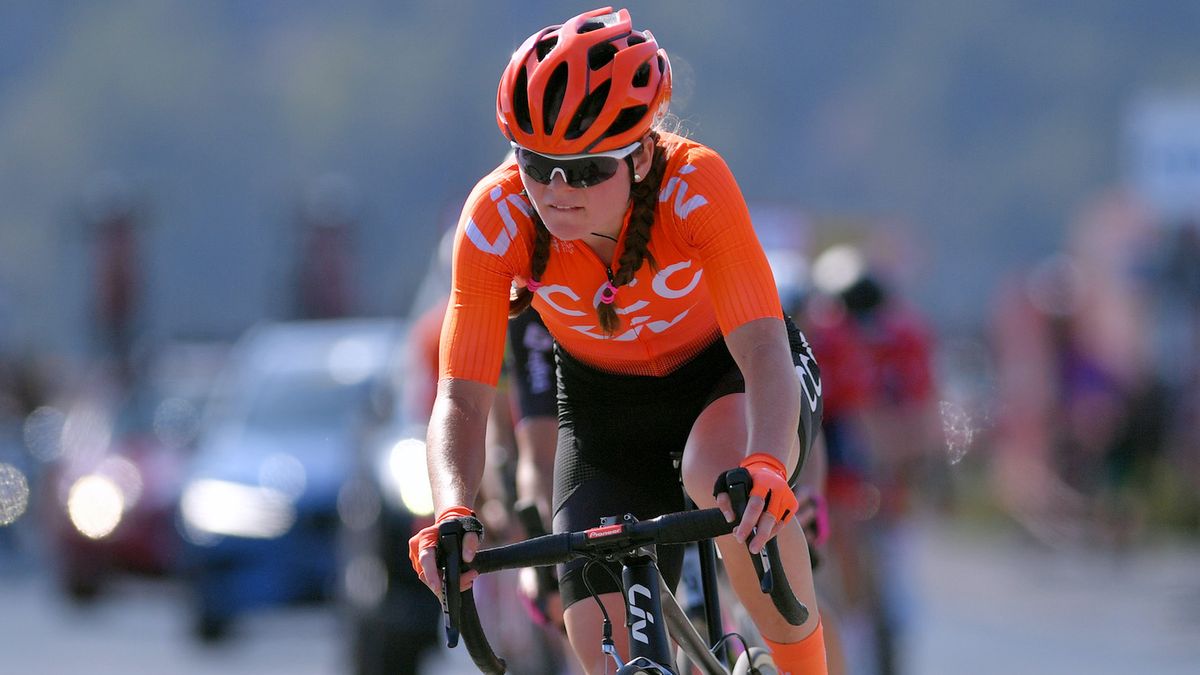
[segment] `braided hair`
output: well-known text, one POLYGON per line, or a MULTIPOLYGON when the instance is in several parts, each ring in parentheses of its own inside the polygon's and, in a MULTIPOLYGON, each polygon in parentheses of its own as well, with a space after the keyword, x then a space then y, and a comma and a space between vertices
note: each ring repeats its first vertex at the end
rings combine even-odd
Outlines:
MULTIPOLYGON (((660 139, 659 133, 653 130, 650 134, 654 150, 651 167, 646 176, 639 182, 632 183, 631 190, 632 213, 625 237, 625 248, 618 261, 618 268, 612 274, 610 283, 616 288, 629 283, 645 261, 649 260, 652 268, 657 270, 657 265, 649 251, 648 246, 658 200, 659 189, 666 171, 667 151, 660 139)), ((532 216, 536 233, 531 263, 532 267, 531 280, 539 284, 546 267, 550 252, 550 234, 535 209, 532 216)), ((613 304, 599 303, 597 309, 599 324, 604 335, 612 336, 620 324, 613 304)), ((510 302, 509 317, 518 315, 528 307, 532 301, 533 294, 527 287, 518 290, 510 302)), ((632 158, 627 158, 631 169, 632 175, 632 158)))

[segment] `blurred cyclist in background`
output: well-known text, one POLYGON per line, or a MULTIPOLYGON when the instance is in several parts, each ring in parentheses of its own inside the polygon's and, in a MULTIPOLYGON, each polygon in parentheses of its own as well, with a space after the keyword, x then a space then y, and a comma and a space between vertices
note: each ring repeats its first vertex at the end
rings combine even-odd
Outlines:
POLYGON ((940 438, 932 360, 932 332, 923 316, 902 300, 856 247, 840 245, 825 250, 813 263, 814 294, 808 300, 805 316, 815 350, 822 355, 825 407, 822 427, 828 455, 827 493, 829 501, 831 574, 836 576, 830 604, 837 615, 849 672, 888 675, 899 672, 899 635, 906 603, 902 561, 904 541, 903 528, 913 490, 923 488, 925 472, 940 438))

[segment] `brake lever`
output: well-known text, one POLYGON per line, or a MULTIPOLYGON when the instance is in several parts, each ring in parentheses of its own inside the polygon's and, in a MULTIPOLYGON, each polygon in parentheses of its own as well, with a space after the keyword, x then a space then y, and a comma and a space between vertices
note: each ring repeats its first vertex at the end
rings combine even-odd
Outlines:
MULTIPOLYGON (((747 505, 752 481, 747 470, 741 467, 724 473, 724 486, 730 498, 731 504, 735 514, 735 524, 740 523, 747 505)), ((753 553, 749 554, 759 580, 761 592, 765 594, 770 593, 774 586, 771 561, 768 555, 768 548, 764 547, 758 554, 753 553)), ((755 527, 751 534, 752 538, 757 531, 755 527)), ((768 545, 774 545, 774 539, 768 545)))
POLYGON ((462 538, 465 531, 461 523, 456 520, 449 520, 440 524, 438 528, 439 535, 437 551, 438 565, 443 571, 441 600, 448 648, 456 647, 459 640, 459 627, 461 623, 461 599, 460 582, 462 570, 460 565, 461 559, 462 538))

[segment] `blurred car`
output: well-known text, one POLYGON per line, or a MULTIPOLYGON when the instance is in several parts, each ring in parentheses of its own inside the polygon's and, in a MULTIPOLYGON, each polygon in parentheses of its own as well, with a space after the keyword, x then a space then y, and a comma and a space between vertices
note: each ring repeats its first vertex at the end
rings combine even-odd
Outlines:
POLYGON ((421 660, 438 643, 441 612, 437 599, 418 578, 408 559, 408 539, 433 521, 433 503, 428 478, 425 450, 426 428, 415 397, 418 389, 409 385, 406 352, 408 332, 398 333, 385 387, 379 389, 358 447, 354 475, 338 498, 341 517, 339 601, 347 622, 353 671, 359 675, 381 675, 385 673, 416 673, 421 660))
POLYGON ((183 470, 205 398, 225 356, 226 346, 204 343, 172 343, 158 350, 129 390, 112 402, 96 398, 80 400, 63 418, 61 453, 46 472, 54 499, 48 512, 57 571, 62 587, 74 601, 93 599, 115 572, 163 575, 175 570, 181 543, 173 520, 180 489, 183 470))
POLYGON ((196 451, 188 467, 179 504, 179 525, 184 537, 184 568, 194 591, 196 636, 209 641, 224 637, 235 617, 253 609, 302 601, 322 601, 332 598, 336 580, 336 537, 338 530, 338 496, 353 472, 356 442, 372 391, 380 385, 388 351, 398 324, 389 320, 343 319, 338 320, 270 323, 252 328, 235 346, 206 413, 196 451))

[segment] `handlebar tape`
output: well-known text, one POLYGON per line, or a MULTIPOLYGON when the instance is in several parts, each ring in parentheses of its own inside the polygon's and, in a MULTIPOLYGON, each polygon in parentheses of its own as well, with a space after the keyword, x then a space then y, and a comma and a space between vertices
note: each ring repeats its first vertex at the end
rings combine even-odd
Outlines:
POLYGON ((725 535, 732 531, 734 524, 726 522, 722 513, 716 509, 702 510, 667 514, 630 526, 635 537, 640 530, 658 529, 656 540, 658 545, 677 544, 684 544, 725 535))
MULTIPOLYGON (((760 583, 760 590, 765 594, 769 594, 775 607, 789 624, 798 626, 806 622, 809 616, 809 609, 796 598, 786 578, 776 539, 772 539, 759 554, 749 553, 760 583)), ((748 473, 743 467, 723 473, 718 479, 714 494, 727 491, 737 520, 739 523, 747 503, 752 482, 748 473)))
POLYGON ((476 606, 474 602, 472 589, 468 589, 461 594, 461 634, 469 655, 479 670, 488 675, 502 675, 506 672, 506 662, 495 654, 481 626, 476 606))
POLYGON ((568 561, 574 558, 571 545, 571 536, 568 532, 543 536, 491 549, 485 549, 478 552, 468 567, 482 573, 486 573, 506 569, 552 565, 568 561))
POLYGON ((805 623, 809 617, 809 609, 795 597, 784 571, 776 540, 771 540, 765 547, 772 572, 779 571, 772 574, 772 587, 770 591, 770 595, 774 605, 787 622, 794 626, 799 626, 805 623))

